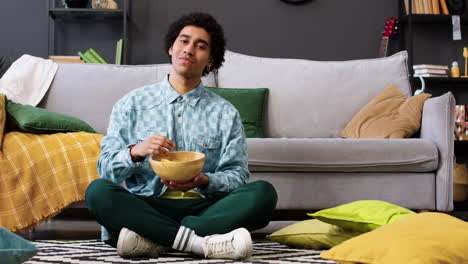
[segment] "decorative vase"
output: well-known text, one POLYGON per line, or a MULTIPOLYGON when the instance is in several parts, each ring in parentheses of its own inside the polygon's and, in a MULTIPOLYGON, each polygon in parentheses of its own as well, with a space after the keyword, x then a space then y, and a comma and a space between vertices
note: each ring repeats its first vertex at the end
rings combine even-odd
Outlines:
POLYGON ((118 9, 118 4, 113 0, 92 0, 92 8, 110 9, 118 9))
POLYGON ((92 0, 92 8, 105 9, 107 8, 108 4, 108 0, 92 0))
POLYGON ((65 0, 63 1, 66 8, 87 8, 89 0, 65 0))
POLYGON ((109 9, 118 9, 118 4, 113 0, 109 0, 107 7, 109 9))

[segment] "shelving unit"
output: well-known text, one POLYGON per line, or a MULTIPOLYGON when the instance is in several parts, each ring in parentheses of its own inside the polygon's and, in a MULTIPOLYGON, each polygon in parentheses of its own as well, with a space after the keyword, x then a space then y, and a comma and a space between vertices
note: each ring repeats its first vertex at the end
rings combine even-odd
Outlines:
MULTIPOLYGON (((56 38, 55 29, 55 23, 59 23, 61 21, 75 21, 92 20, 101 23, 108 21, 122 20, 122 32, 123 46, 122 63, 127 65, 128 59, 128 50, 129 46, 128 29, 129 7, 129 0, 123 0, 123 8, 114 10, 110 9, 77 8, 59 8, 55 7, 55 0, 47 0, 47 8, 49 20, 48 27, 48 51, 49 55, 56 55, 56 51, 55 42, 56 38)), ((111 41, 114 46, 118 39, 111 41)))
POLYGON ((125 10, 123 9, 112 10, 106 9, 91 9, 85 8, 87 9, 77 8, 53 8, 49 10, 49 15, 54 19, 115 19, 120 20, 124 15, 125 10))
MULTIPOLYGON (((452 23, 451 16, 449 15, 442 15, 416 14, 413 14, 409 15, 402 15, 399 20, 402 23, 409 23, 410 15, 412 18, 412 24, 450 24, 452 23)), ((466 16, 462 16, 460 20, 461 24, 468 24, 468 17, 466 16)))
MULTIPOLYGON (((414 55, 414 30, 413 26, 416 25, 420 26, 447 25, 449 31, 451 29, 452 19, 451 15, 412 14, 412 1, 409 1, 409 14, 406 14, 403 0, 399 0, 399 21, 402 26, 400 28, 404 36, 406 43, 403 43, 402 49, 408 50, 408 66, 410 74, 413 75, 414 55), (407 30, 403 30, 405 25, 407 30)), ((468 78, 434 77, 425 77, 426 92, 430 93, 434 96, 439 96, 449 91, 454 94, 457 104, 468 104, 468 78)), ((468 163, 468 141, 462 141, 454 140, 454 151, 457 158, 457 162, 468 163)), ((462 212, 468 211, 468 201, 463 202, 454 202, 455 211, 462 212)), ((419 88, 420 82, 419 77, 412 77, 410 80, 413 91, 419 88)), ((460 21, 463 31, 463 25, 468 25, 468 15, 466 14, 460 17, 460 21)), ((461 75, 464 75, 464 62, 459 65, 461 75)), ((431 62, 417 62, 420 63, 431 64, 431 62)))
MULTIPOLYGON (((450 83, 466 85, 468 88, 468 78, 460 78, 442 77, 425 77, 424 79, 427 85, 428 84, 430 85, 435 84, 443 84, 450 83)), ((414 81, 419 80, 419 77, 413 77, 413 79, 414 81)))
MULTIPOLYGON (((398 0, 399 6, 399 22, 401 26, 400 29, 403 29, 406 25, 408 30, 401 30, 404 35, 405 41, 407 43, 403 43, 404 48, 408 51, 408 65, 411 75, 413 74, 414 56, 414 46, 413 39, 414 25, 426 26, 433 25, 447 25, 448 30, 451 30, 452 19, 452 15, 443 15, 421 14, 412 14, 411 11, 413 9, 412 5, 412 1, 409 1, 409 14, 406 14, 404 5, 403 0, 398 0)), ((460 21, 461 25, 468 25, 468 16, 466 14, 460 17, 460 21)), ((455 81, 455 78, 445 78, 445 80, 441 80, 436 83, 438 83, 455 81)), ((461 65, 460 68, 462 70, 463 65, 461 65)), ((441 78, 434 78, 437 79, 443 79, 441 78)), ((431 78, 425 78, 426 80, 431 78)), ((413 87, 413 80, 412 85, 413 87)))

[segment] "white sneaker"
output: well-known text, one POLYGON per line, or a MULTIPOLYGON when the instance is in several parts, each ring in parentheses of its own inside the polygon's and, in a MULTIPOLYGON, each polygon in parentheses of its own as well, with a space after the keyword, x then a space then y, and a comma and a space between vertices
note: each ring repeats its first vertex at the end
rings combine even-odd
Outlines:
POLYGON ((244 228, 239 228, 225 234, 218 234, 204 237, 203 245, 203 249, 205 254, 205 258, 216 259, 222 259, 241 260, 250 258, 252 254, 253 249, 251 237, 249 231, 244 228))
POLYGON ((136 233, 126 228, 122 228, 119 234, 117 245, 117 250, 118 254, 122 257, 157 257, 166 250, 161 246, 149 240, 142 237, 136 233))

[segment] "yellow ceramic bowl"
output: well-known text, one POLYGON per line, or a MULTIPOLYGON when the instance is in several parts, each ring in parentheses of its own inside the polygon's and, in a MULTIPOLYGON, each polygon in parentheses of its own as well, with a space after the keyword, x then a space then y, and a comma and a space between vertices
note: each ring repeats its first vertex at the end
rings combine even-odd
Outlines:
POLYGON ((166 156, 161 157, 157 157, 154 156, 149 159, 152 168, 161 179, 170 180, 181 183, 189 181, 200 172, 204 165, 205 159, 205 155, 199 152, 181 151, 176 151, 174 152, 168 152, 166 156))

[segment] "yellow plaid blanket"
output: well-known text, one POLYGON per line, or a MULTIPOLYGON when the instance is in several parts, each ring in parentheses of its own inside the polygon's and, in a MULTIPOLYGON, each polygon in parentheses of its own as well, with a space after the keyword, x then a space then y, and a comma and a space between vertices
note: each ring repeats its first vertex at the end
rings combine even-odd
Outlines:
POLYGON ((85 191, 90 182, 99 177, 96 166, 100 150, 100 141, 103 135, 81 132, 49 134, 40 135, 16 132, 3 133, 5 122, 5 97, 0 95, 0 142, 1 146, 0 161, 0 226, 14 232, 29 230, 34 228, 38 223, 55 215, 71 203, 84 199, 85 191))

